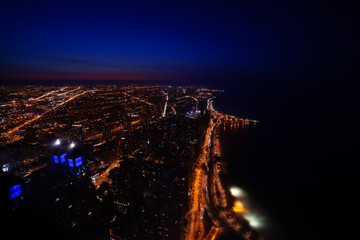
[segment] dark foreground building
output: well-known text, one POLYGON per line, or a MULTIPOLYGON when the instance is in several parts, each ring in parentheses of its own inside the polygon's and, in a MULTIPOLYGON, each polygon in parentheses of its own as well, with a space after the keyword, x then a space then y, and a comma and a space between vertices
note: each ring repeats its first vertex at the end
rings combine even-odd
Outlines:
POLYGON ((96 202, 94 186, 90 181, 86 169, 86 153, 83 146, 76 146, 68 147, 60 144, 53 149, 50 160, 47 167, 33 173, 30 178, 25 180, 18 177, 3 174, 2 178, 7 178, 2 182, 7 183, 6 186, 1 186, 1 199, 5 202, 2 206, 2 217, 9 219, 7 229, 10 235, 15 234, 15 240, 25 235, 27 240, 30 236, 36 239, 94 239, 96 234, 95 220, 96 214, 96 202))

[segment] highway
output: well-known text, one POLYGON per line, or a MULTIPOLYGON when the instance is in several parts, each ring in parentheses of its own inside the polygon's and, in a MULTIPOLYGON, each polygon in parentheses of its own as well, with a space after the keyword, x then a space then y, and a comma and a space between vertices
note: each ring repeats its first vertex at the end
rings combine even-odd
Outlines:
MULTIPOLYGON (((194 173, 192 177, 192 181, 190 185, 190 202, 189 206, 191 206, 187 215, 188 221, 188 225, 186 231, 186 240, 209 239, 209 237, 205 236, 204 225, 204 221, 203 216, 205 208, 204 187, 206 188, 207 183, 206 178, 206 170, 205 166, 209 160, 210 155, 211 139, 212 133, 216 123, 213 118, 211 119, 206 131, 206 133, 202 147, 200 155, 196 161, 194 165, 194 173)), ((211 235, 211 239, 215 239, 218 232, 218 227, 214 226, 213 230, 207 233, 211 235)))
MULTIPOLYGON (((23 127, 28 125, 34 122, 39 119, 47 113, 58 108, 59 107, 73 100, 78 97, 83 95, 90 91, 85 91, 83 92, 78 94, 70 97, 59 104, 49 109, 40 115, 36 115, 32 118, 17 126, 7 131, 6 135, 10 135, 13 133, 17 131, 23 127)), ((62 94, 61 95, 69 93, 75 91, 73 90, 78 90, 81 88, 76 88, 78 89, 71 90, 62 94)), ((57 91, 53 91, 51 92, 46 94, 40 97, 44 97, 48 95, 52 94, 57 91)))
POLYGON ((43 98, 56 92, 59 92, 64 90, 68 87, 65 87, 61 89, 48 92, 43 95, 33 99, 30 100, 32 101, 37 101, 43 98))
POLYGON ((219 113, 214 110, 212 104, 212 100, 208 99, 207 109, 211 112, 211 118, 208 126, 206 132, 200 155, 194 164, 192 179, 189 185, 190 199, 189 205, 190 207, 186 216, 188 221, 185 231, 185 240, 214 240, 221 231, 225 229, 231 229, 245 239, 253 240, 258 239, 257 235, 250 226, 247 220, 236 214, 243 210, 241 203, 237 203, 236 208, 233 208, 233 204, 229 198, 229 190, 225 189, 221 180, 222 167, 221 162, 216 162, 209 160, 214 158, 214 154, 219 154, 219 150, 212 151, 219 148, 219 143, 214 136, 214 131, 220 124, 222 119, 227 116, 219 113), (209 231, 205 231, 204 213, 206 212, 211 220, 211 227, 209 231))
POLYGON ((166 100, 164 105, 163 114, 162 112, 162 117, 165 117, 166 116, 166 112, 168 104, 169 97, 168 94, 162 91, 165 96, 166 96, 166 100))

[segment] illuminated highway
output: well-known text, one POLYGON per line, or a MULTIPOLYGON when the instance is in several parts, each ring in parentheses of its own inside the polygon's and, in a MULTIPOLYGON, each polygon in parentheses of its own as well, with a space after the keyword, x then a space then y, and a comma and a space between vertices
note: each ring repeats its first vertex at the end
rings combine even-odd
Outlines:
MULTIPOLYGON (((245 239, 258 239, 257 235, 250 226, 248 221, 238 214, 246 211, 243 205, 238 199, 234 206, 228 197, 230 193, 223 186, 220 175, 222 168, 221 162, 216 163, 211 161, 215 154, 219 154, 219 141, 214 141, 214 131, 220 124, 222 120, 229 119, 228 116, 218 113, 213 108, 211 99, 208 99, 207 109, 211 112, 212 117, 208 126, 200 155, 194 164, 194 171, 190 185, 190 208, 187 216, 188 224, 185 230, 186 234, 185 240, 195 240, 200 239, 205 240, 212 239, 216 239, 217 235, 224 229, 231 229, 236 232, 245 239), (203 216, 205 211, 211 220, 212 225, 209 231, 205 233, 205 224, 203 216)), ((239 121, 234 118, 229 118, 234 121, 239 121)), ((249 122, 253 121, 245 119, 249 122)))
POLYGON ((65 87, 59 90, 49 91, 51 92, 46 93, 43 95, 33 99, 31 99, 29 100, 35 101, 39 100, 47 96, 56 93, 54 92, 58 92, 62 91, 68 87, 65 87))
POLYGON ((164 109, 162 115, 162 117, 165 117, 168 103, 169 98, 167 93, 166 93, 162 91, 165 96, 166 96, 166 100, 164 105, 164 109))
MULTIPOLYGON (((42 114, 40 115, 36 115, 31 119, 30 119, 19 125, 7 131, 7 135, 9 135, 30 124, 39 119, 47 113, 58 108, 59 107, 73 100, 78 97, 83 95, 89 91, 84 91, 65 100, 59 104, 49 109, 42 114)), ((57 95, 58 96, 62 95, 67 94, 76 90, 80 90, 80 86, 79 88, 71 90, 67 92, 57 95)), ((42 98, 46 96, 50 95, 58 91, 52 91, 40 97, 42 98)), ((59 91, 61 91, 60 89, 59 91)))
MULTIPOLYGON (((191 207, 187 215, 188 219, 188 226, 186 230, 186 238, 184 238, 188 240, 201 239, 209 239, 209 237, 205 236, 204 227, 204 223, 203 216, 205 208, 205 201, 203 192, 204 184, 206 187, 207 181, 204 180, 206 175, 205 170, 205 165, 209 159, 210 152, 211 136, 216 123, 213 119, 211 119, 207 129, 204 141, 199 158, 196 161, 194 167, 194 173, 192 177, 192 180, 190 192, 190 205, 191 207)), ((218 232, 218 228, 214 226, 213 230, 207 233, 211 235, 211 239, 215 239, 218 232)))

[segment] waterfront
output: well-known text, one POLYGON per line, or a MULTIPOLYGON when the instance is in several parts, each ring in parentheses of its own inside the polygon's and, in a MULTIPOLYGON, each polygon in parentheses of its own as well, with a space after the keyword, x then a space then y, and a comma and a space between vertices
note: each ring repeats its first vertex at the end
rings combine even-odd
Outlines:
POLYGON ((0 88, 0 218, 4 221, 2 235, 17 239, 32 239, 191 240, 278 240, 359 239, 357 218, 359 179, 360 114, 357 18, 359 14, 354 4, 335 1, 209 1, 205 2, 101 1, 1 1, 0 88), (206 109, 213 99, 215 111, 206 109), (248 119, 259 120, 254 128, 248 119), (219 123, 228 120, 225 127, 219 123))
POLYGON ((255 128, 235 128, 227 127, 224 132, 222 140, 222 145, 228 172, 228 182, 245 190, 275 221, 288 239, 313 239, 326 236, 349 236, 352 232, 328 232, 328 228, 339 229, 354 225, 349 219, 355 203, 343 197, 349 195, 355 188, 355 170, 357 165, 351 155, 355 146, 357 129, 354 124, 355 119, 348 110, 353 106, 355 93, 346 95, 341 90, 327 89, 327 94, 318 95, 320 90, 315 88, 310 90, 292 88, 278 91, 275 98, 270 100, 267 96, 240 96, 238 90, 229 90, 217 95, 214 105, 215 109, 235 116, 252 118, 260 121, 255 128), (333 218, 323 218, 331 214, 333 218), (342 120, 348 120, 346 125, 342 120))
MULTIPOLYGON (((272 201, 271 197, 266 196, 271 190, 265 188, 261 183, 266 177, 271 178, 269 173, 263 172, 262 168, 269 169, 266 161, 261 161, 252 157, 257 146, 256 141, 257 128, 260 123, 256 125, 238 125, 224 124, 220 129, 220 143, 223 150, 224 167, 225 174, 225 180, 234 197, 234 207, 239 200, 246 210, 242 213, 256 231, 259 232, 264 239, 286 239, 284 230, 280 223, 276 218, 277 213, 268 208, 272 201)), ((236 236, 232 236, 231 232, 227 232, 219 239, 236 239, 236 236)))

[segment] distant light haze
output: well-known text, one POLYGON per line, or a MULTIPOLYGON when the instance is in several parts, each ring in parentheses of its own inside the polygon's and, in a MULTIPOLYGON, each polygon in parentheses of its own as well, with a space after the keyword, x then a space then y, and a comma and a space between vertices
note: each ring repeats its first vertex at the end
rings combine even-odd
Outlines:
POLYGON ((150 3, 139 4, 110 1, 2 1, 0 5, 2 12, 0 16, 0 79, 27 80, 165 80, 176 81, 201 79, 206 80, 222 77, 236 77, 244 75, 309 74, 324 68, 329 72, 329 66, 337 65, 330 72, 350 67, 348 63, 334 63, 334 59, 351 59, 355 55, 349 51, 344 51, 344 47, 350 50, 355 41, 350 41, 350 18, 344 9, 326 4, 301 4, 291 1, 281 3, 229 2, 200 4, 150 3))

